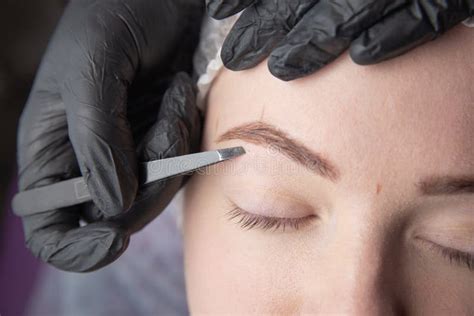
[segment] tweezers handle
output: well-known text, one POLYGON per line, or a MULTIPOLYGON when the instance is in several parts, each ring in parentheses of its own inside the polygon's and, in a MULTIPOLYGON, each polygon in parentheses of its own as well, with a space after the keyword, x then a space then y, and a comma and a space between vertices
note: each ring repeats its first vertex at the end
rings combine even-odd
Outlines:
MULTIPOLYGON (((20 192, 15 195, 12 202, 13 210, 16 215, 25 216, 80 204, 85 202, 92 201, 90 193, 83 177, 77 177, 50 185, 20 192)), ((192 154, 146 162, 141 165, 144 174, 143 181, 140 185, 148 184, 148 183, 186 174, 207 166, 227 160, 245 153, 245 150, 241 146, 192 154)))
POLYGON ((85 202, 92 201, 92 199, 83 177, 77 177, 50 185, 30 190, 20 192, 13 197, 12 205, 14 213, 19 216, 27 216, 59 208, 71 206, 85 202))

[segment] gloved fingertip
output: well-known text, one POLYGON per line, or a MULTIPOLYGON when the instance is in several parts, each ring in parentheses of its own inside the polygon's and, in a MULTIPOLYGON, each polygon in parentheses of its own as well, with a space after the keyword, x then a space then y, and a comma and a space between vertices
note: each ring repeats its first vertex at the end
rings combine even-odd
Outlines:
POLYGON ((235 49, 231 47, 231 45, 225 42, 221 50, 221 58, 223 63, 226 68, 230 70, 237 71, 242 70, 243 64, 243 63, 238 60, 235 59, 235 49))
POLYGON ((283 81, 291 81, 305 76, 308 74, 317 70, 317 67, 309 69, 303 65, 289 63, 286 58, 280 58, 272 54, 268 61, 268 68, 271 74, 275 77, 283 81))
POLYGON ((226 18, 235 14, 239 12, 254 2, 254 0, 207 0, 207 10, 210 16, 211 16, 215 19, 220 20, 226 18))
POLYGON ((206 6, 208 14, 215 19, 219 20, 225 18, 227 13, 225 9, 225 5, 222 0, 216 0, 212 1, 207 0, 206 2, 206 6))
POLYGON ((294 80, 298 78, 298 74, 296 72, 287 70, 288 69, 277 67, 271 67, 269 66, 268 68, 271 74, 275 77, 283 81, 287 81, 286 82, 294 80))
POLYGON ((264 57, 260 54, 254 53, 253 55, 249 55, 244 53, 240 53, 238 48, 235 47, 231 47, 224 45, 221 51, 221 58, 225 67, 230 70, 235 71, 241 71, 245 70, 250 69, 258 65, 264 57))
POLYGON ((377 63, 382 61, 380 45, 375 42, 368 43, 367 38, 366 40, 366 35, 363 34, 357 39, 353 41, 350 47, 349 52, 351 58, 356 64, 361 65, 369 65, 377 63))

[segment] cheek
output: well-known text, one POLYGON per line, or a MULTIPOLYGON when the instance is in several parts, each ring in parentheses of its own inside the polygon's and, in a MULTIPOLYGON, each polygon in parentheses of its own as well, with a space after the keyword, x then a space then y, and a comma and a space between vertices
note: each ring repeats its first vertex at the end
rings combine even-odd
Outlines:
POLYGON ((183 218, 184 240, 184 252, 186 288, 190 311, 194 313, 225 312, 229 310, 235 310, 237 302, 246 297, 239 297, 234 290, 238 280, 244 281, 240 278, 241 273, 238 269, 240 259, 229 246, 229 242, 224 238, 225 232, 216 214, 216 202, 214 198, 215 192, 209 192, 207 181, 196 175, 188 184, 186 188, 185 203, 183 218))
POLYGON ((183 217, 184 241, 184 254, 187 297, 190 310, 194 313, 227 313, 231 311, 235 313, 273 313, 292 312, 299 304, 299 299, 295 296, 299 291, 295 290, 299 283, 296 277, 295 268, 299 261, 297 256, 285 255, 285 247, 290 246, 277 243, 269 237, 259 236, 263 233, 242 230, 234 222, 230 222, 225 216, 227 204, 216 194, 216 190, 209 190, 213 186, 208 183, 212 179, 197 176, 190 181, 186 189, 185 204, 183 217))

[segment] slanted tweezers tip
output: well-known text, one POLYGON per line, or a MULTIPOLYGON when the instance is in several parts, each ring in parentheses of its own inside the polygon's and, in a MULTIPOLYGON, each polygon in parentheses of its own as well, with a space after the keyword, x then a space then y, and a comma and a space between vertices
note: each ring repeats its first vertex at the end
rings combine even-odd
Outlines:
POLYGON ((221 160, 226 160, 242 155, 246 153, 245 149, 243 147, 239 146, 240 147, 235 147, 223 149, 220 149, 218 150, 221 160))

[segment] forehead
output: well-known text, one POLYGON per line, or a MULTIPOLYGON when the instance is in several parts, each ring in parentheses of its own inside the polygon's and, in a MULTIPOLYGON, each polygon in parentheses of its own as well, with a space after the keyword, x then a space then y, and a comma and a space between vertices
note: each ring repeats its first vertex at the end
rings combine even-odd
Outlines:
POLYGON ((426 45, 407 55, 375 66, 363 67, 354 64, 346 54, 334 63, 312 76, 292 82, 284 82, 272 77, 264 63, 253 69, 242 72, 223 71, 213 86, 209 99, 206 133, 206 138, 214 139, 229 128, 251 121, 262 120, 278 126, 316 151, 324 153, 339 166, 343 174, 350 173, 362 181, 375 175, 385 178, 396 172, 407 177, 429 174, 462 174, 473 171, 472 166, 474 159, 474 94, 471 86, 474 81, 474 70, 471 53, 474 48, 473 30, 457 28, 442 39, 426 45))

